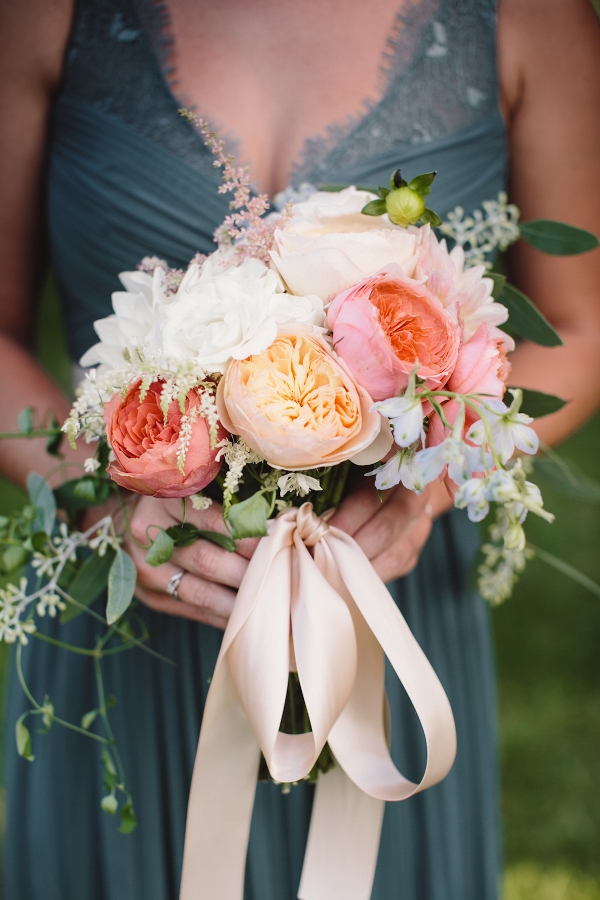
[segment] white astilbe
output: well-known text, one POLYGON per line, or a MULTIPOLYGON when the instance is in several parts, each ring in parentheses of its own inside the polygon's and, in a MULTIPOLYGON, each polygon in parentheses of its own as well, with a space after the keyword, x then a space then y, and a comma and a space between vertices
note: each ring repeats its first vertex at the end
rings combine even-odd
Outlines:
POLYGON ((233 442, 228 442, 223 454, 228 470, 224 480, 223 491, 223 515, 225 519, 231 506, 233 495, 239 490, 239 486, 243 476, 244 467, 250 463, 257 463, 264 460, 242 440, 233 442))
POLYGON ((438 229, 444 234, 454 239, 458 245, 464 249, 465 261, 468 266, 484 265, 488 270, 492 264, 490 257, 498 250, 502 251, 519 239, 520 233, 518 225, 519 211, 515 205, 509 204, 506 192, 500 192, 497 201, 490 200, 482 203, 483 210, 475 210, 471 216, 465 217, 463 207, 456 207, 438 229))

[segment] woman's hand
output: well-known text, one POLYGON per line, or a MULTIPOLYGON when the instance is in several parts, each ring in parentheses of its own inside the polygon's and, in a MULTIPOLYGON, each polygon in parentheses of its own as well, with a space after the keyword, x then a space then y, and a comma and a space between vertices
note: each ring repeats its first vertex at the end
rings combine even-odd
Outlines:
POLYGON ((436 480, 419 496, 401 486, 382 492, 381 501, 373 484, 361 485, 346 498, 329 522, 350 534, 357 542, 383 581, 388 582, 407 574, 414 568, 431 530, 432 520, 452 506, 452 501, 443 484, 436 480))
MULTIPOLYGON (((133 539, 127 535, 124 547, 134 560, 138 575, 136 596, 153 610, 190 619, 224 629, 231 613, 236 594, 258 541, 249 539, 238 541, 236 553, 232 553, 202 538, 189 547, 175 549, 170 561, 157 567, 150 566, 145 562, 146 546, 158 535, 157 527, 167 528, 181 522, 181 499, 161 500, 143 495, 137 503, 130 522, 133 539), (167 594, 167 587, 172 577, 183 570, 184 574, 177 588, 178 600, 167 594)), ((205 511, 194 511, 188 503, 186 519, 200 529, 227 534, 219 504, 214 504, 205 511)))

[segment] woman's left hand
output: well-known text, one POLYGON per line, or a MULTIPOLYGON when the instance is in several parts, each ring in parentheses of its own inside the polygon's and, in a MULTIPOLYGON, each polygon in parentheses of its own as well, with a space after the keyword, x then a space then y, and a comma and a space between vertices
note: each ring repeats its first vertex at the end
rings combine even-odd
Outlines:
POLYGON ((380 499, 373 484, 359 486, 349 494, 329 522, 345 531, 355 539, 383 581, 388 582, 407 574, 414 568, 431 531, 432 520, 452 506, 452 501, 442 483, 436 480, 428 486, 419 497, 401 485, 383 492, 380 499))

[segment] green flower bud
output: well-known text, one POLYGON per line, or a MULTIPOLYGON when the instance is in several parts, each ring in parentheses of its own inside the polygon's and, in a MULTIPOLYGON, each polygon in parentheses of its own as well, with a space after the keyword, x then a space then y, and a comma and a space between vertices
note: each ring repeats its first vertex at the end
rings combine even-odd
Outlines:
POLYGON ((425 203, 423 198, 414 190, 407 186, 393 190, 386 196, 386 207, 389 218, 394 223, 404 227, 417 222, 422 215, 425 209, 425 203))
POLYGON ((526 540, 525 533, 519 521, 511 521, 508 527, 504 534, 504 545, 506 549, 524 551, 526 546, 526 540))

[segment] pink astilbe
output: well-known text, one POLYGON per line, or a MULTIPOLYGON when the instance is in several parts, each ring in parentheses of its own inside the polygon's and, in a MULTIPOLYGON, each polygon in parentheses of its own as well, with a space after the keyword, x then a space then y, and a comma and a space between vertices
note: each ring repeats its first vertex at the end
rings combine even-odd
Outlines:
POLYGON ((215 233, 214 238, 219 245, 231 245, 237 240, 244 239, 235 249, 240 261, 248 257, 258 259, 268 264, 270 260, 269 252, 272 248, 275 228, 282 228, 291 217, 292 203, 287 204, 282 215, 267 222, 261 217, 270 209, 268 195, 264 193, 253 196, 250 187, 250 176, 248 166, 238 167, 234 166, 234 157, 224 153, 225 142, 217 136, 206 121, 183 109, 179 112, 198 128, 205 144, 215 157, 213 164, 215 168, 221 168, 223 181, 217 191, 222 194, 232 192, 234 196, 229 205, 233 212, 226 217, 215 233))

